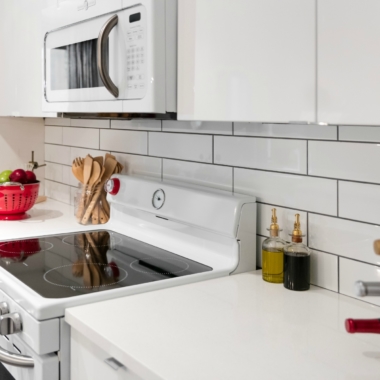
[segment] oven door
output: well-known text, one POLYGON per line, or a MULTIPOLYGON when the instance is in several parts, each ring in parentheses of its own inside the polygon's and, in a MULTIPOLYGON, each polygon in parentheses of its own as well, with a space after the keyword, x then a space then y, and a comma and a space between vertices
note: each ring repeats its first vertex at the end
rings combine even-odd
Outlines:
POLYGON ((8 371, 6 372, 0 367, 0 380, 59 380, 59 360, 57 354, 38 355, 29 347, 16 336, 11 336, 8 338, 0 335, 0 358, 9 364, 1 363, 1 365, 8 371), (29 366, 31 362, 33 366, 24 367, 26 361, 29 366), (27 357, 25 361, 20 355, 27 357), (5 378, 2 377, 3 372, 5 372, 5 378))
POLYGON ((147 53, 146 38, 147 19, 146 8, 142 5, 137 5, 122 11, 101 16, 49 32, 45 36, 45 53, 44 60, 45 82, 45 98, 48 103, 73 102, 118 101, 129 99, 143 99, 147 90, 146 81, 147 53))

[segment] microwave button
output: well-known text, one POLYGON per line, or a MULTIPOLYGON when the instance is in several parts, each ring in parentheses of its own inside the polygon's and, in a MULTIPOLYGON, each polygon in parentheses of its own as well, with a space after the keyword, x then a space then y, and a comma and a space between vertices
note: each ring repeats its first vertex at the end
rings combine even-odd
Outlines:
POLYGON ((145 88, 145 84, 144 83, 140 83, 139 85, 139 89, 144 89, 145 88))
POLYGON ((137 72, 138 71, 140 70, 140 66, 136 65, 138 66, 135 67, 137 72))
POLYGON ((138 80, 144 80, 144 75, 143 74, 139 74, 138 76, 138 80))
POLYGON ((133 90, 133 85, 131 84, 128 85, 128 90, 133 90))

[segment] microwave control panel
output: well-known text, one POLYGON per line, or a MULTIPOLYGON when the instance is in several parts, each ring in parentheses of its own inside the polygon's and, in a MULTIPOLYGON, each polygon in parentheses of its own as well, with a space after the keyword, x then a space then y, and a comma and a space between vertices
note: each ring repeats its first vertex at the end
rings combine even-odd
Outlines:
POLYGON ((146 36, 146 25, 145 8, 140 6, 131 9, 127 18, 128 25, 126 38, 127 42, 127 99, 139 99, 145 97, 147 86, 146 69, 147 65, 146 36))

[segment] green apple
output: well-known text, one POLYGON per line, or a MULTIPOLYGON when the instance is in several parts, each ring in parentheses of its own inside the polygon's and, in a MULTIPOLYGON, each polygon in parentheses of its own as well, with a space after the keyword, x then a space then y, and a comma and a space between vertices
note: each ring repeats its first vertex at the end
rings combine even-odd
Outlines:
POLYGON ((8 182, 10 181, 9 177, 12 172, 12 170, 6 170, 0 173, 0 183, 8 182))

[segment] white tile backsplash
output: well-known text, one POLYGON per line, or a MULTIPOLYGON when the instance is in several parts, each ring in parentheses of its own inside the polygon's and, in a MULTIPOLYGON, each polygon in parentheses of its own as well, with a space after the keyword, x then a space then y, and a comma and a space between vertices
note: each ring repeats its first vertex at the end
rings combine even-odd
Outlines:
POLYGON ((372 142, 380 142, 380 127, 364 126, 339 126, 339 140, 344 141, 351 141, 372 142))
POLYGON ((259 202, 275 205, 332 215, 337 215, 337 181, 333 180, 281 173, 275 173, 263 171, 235 168, 234 171, 234 187, 235 191, 256 196, 259 202))
POLYGON ((339 217, 357 220, 371 223, 380 224, 380 185, 367 184, 343 181, 339 181, 339 217))
POLYGON ((307 139, 330 140, 337 140, 337 126, 331 126, 309 125, 287 124, 273 124, 251 123, 234 123, 234 134, 242 136, 254 136, 284 138, 307 139))
POLYGON ((185 121, 163 121, 163 131, 170 132, 196 133, 215 134, 232 135, 232 123, 228 122, 217 122, 185 121))
POLYGON ((311 254, 311 284, 318 286, 337 292, 338 290, 338 256, 317 251, 313 250, 311 254))
POLYGON ((232 174, 233 170, 231 167, 226 167, 208 164, 164 159, 163 162, 163 179, 177 181, 215 188, 232 192, 233 182, 232 174))
POLYGON ((295 219, 295 214, 300 214, 301 229, 305 236, 303 240, 304 243, 307 244, 307 213, 302 211, 263 204, 257 204, 257 234, 269 237, 269 231, 267 230, 270 226, 271 223, 272 209, 276 207, 276 213, 278 221, 277 223, 282 231, 280 231, 280 237, 286 241, 290 241, 292 237, 288 236, 292 233, 295 219))
POLYGON ((153 157, 134 155, 117 153, 111 152, 116 158, 124 167, 122 174, 141 176, 146 177, 161 178, 162 168, 162 159, 153 157))
POLYGON ((161 126, 162 122, 158 120, 111 120, 111 128, 116 129, 138 130, 155 131, 161 131, 161 126))
POLYGON ((110 128, 110 120, 92 119, 71 119, 71 127, 75 127, 94 128, 110 128))
MULTIPOLYGON (((353 296, 353 283, 358 279, 380 281, 380 259, 373 253, 372 242, 380 236, 380 171, 376 170, 376 164, 380 158, 380 127, 317 126, 313 125, 168 121, 146 120, 65 119, 45 119, 46 192, 50 197, 73 205, 77 182, 71 172, 71 163, 75 157, 83 157, 90 153, 94 157, 112 152, 125 167, 123 172, 127 174, 176 181, 191 185, 195 184, 235 192, 255 195, 258 200, 257 241, 257 264, 261 267, 261 245, 268 235, 272 208, 276 207, 282 237, 287 240, 293 227, 295 213, 301 213, 301 229, 307 236, 303 239, 313 250, 311 260, 311 283, 330 290, 353 296)), ((374 299, 361 299, 368 302, 380 302, 374 299)))
POLYGON ((380 297, 367 297, 361 298, 356 296, 354 285, 356 281, 360 280, 364 281, 373 282, 380 282, 380 267, 350 260, 343 258, 339 258, 340 277, 339 278, 339 292, 348 296, 356 298, 380 306, 380 297))
POLYGON ((154 156, 158 156, 168 158, 173 158, 183 160, 212 163, 212 136, 171 133, 161 133, 149 132, 149 155, 154 156))
POLYGON ((70 161, 70 147, 66 146, 62 146, 56 145, 45 144, 45 160, 48 162, 58 163, 66 165, 71 165, 72 161, 71 159, 70 161))
POLYGON ((45 143, 58 144, 62 144, 63 138, 63 128, 61 127, 55 127, 45 126, 45 143))
POLYGON ((308 150, 309 152, 309 175, 352 180, 365 182, 380 183, 380 170, 374 170, 374 163, 380 162, 380 144, 356 143, 317 141, 310 141, 308 150))
POLYGON ((79 128, 63 127, 63 145, 78 147, 85 148, 95 149, 99 149, 99 145, 100 137, 98 129, 83 128, 79 128))
POLYGON ((148 137, 147 132, 120 130, 114 130, 100 130, 100 149, 103 150, 115 151, 125 153, 146 155, 148 152, 148 137))
POLYGON ((309 214, 309 246, 318 250, 327 252, 365 262, 375 264, 380 263, 380 257, 374 254, 373 249, 373 240, 380 238, 380 226, 373 225, 319 215, 309 214))
POLYGON ((218 164, 274 171, 289 172, 299 174, 306 174, 307 170, 307 146, 306 141, 300 140, 289 140, 258 138, 234 137, 214 136, 214 162, 218 164))

